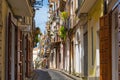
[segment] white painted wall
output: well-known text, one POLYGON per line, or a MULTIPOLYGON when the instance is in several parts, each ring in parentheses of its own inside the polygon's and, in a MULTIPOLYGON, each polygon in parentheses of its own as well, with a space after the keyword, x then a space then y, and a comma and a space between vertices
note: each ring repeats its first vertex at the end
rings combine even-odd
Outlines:
POLYGON ((60 68, 61 69, 63 69, 63 46, 61 42, 60 47, 61 61, 60 68))
POLYGON ((69 71, 69 65, 70 67, 69 63, 70 53, 69 45, 70 47, 69 43, 69 40, 67 40, 66 44, 67 42, 66 51, 67 49, 66 59, 66 70, 69 71))
POLYGON ((99 28, 100 30, 99 21, 98 19, 97 21, 93 18, 92 17, 88 24, 89 25, 88 28, 88 73, 89 77, 93 77, 91 78, 98 77, 99 79, 100 75, 100 59, 99 44, 99 28), (91 28, 93 28, 93 56, 92 53, 92 33, 91 35, 92 31, 91 28), (94 72, 94 74, 90 74, 90 71, 94 72), (92 65, 92 59, 93 57, 93 62, 94 62, 92 65))
POLYGON ((54 70, 55 69, 57 64, 56 63, 56 49, 54 49, 54 54, 53 65, 54 70))
MULTIPOLYGON (((99 27, 97 27, 96 36, 96 77, 100 77, 100 46, 99 48, 100 45, 98 44, 100 43, 99 39, 100 41, 99 36, 100 38, 99 33, 99 27)), ((99 26, 99 22, 95 24, 97 25, 95 26, 99 26)))
POLYGON ((75 56, 75 71, 76 73, 80 73, 81 75, 83 68, 82 70, 83 64, 83 58, 82 47, 81 42, 80 29, 77 29, 76 33, 74 34, 76 35, 75 38, 75 45, 74 43, 75 47, 75 52, 74 50, 75 56), (80 42, 81 43, 78 43, 77 38, 77 32, 79 34, 80 42))
POLYGON ((78 29, 80 29, 80 36, 81 48, 80 46, 81 50, 80 52, 81 54, 81 62, 80 67, 81 65, 81 71, 80 72, 82 77, 84 74, 84 39, 83 38, 84 34, 83 27, 84 27, 86 26, 82 26, 78 29))
POLYGON ((33 49, 33 57, 34 69, 35 67, 35 61, 38 56, 38 54, 40 50, 39 49, 37 50, 33 49))
POLYGON ((118 48, 117 50, 118 47, 117 46, 118 44, 117 39, 118 41, 117 36, 117 28, 115 31, 115 20, 116 22, 115 17, 115 13, 117 12, 117 8, 113 11, 112 16, 112 80, 118 80, 118 48))

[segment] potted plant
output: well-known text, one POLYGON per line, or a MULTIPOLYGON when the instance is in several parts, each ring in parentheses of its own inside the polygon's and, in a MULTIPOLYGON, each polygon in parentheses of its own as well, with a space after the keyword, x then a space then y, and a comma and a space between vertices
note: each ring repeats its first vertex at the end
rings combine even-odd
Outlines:
POLYGON ((62 13, 61 11, 61 15, 60 15, 63 20, 65 21, 68 17, 68 12, 63 11, 62 13))
POLYGON ((39 41, 39 35, 43 35, 42 34, 39 27, 36 27, 34 33, 34 40, 33 40, 35 44, 36 47, 37 45, 37 44, 39 41))
POLYGON ((62 40, 65 40, 66 38, 66 31, 64 26, 61 26, 60 30, 59 28, 59 35, 62 40))

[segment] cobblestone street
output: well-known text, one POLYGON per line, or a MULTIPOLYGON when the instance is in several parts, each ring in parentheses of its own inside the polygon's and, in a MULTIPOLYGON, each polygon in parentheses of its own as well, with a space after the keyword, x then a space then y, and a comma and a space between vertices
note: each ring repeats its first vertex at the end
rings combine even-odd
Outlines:
POLYGON ((58 71, 54 70, 45 69, 41 70, 37 69, 39 70, 35 70, 31 79, 28 80, 74 80, 70 78, 58 71))

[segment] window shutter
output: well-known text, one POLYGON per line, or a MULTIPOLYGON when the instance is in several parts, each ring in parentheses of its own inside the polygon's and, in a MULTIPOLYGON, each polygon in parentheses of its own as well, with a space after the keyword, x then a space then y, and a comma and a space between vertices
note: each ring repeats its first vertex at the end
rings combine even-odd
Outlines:
POLYGON ((11 31, 10 31, 12 27, 11 26, 11 13, 9 13, 8 22, 8 76, 9 80, 11 80, 11 48, 12 48, 11 44, 12 40, 10 39, 12 39, 12 35, 11 31))
POLYGON ((17 80, 21 80, 22 78, 22 32, 18 27, 18 39, 17 46, 18 44, 17 51, 17 58, 18 62, 17 60, 18 64, 17 62, 18 67, 17 72, 18 72, 17 75, 17 80))
POLYGON ((111 73, 112 75, 111 68, 111 24, 110 20, 111 18, 111 14, 108 14, 100 18, 100 80, 111 80, 112 79, 111 75, 112 77, 111 73))

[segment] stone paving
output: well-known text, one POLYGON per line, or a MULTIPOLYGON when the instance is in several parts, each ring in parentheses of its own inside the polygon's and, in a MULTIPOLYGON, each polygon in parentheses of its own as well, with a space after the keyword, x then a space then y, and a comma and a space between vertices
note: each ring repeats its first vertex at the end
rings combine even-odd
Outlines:
POLYGON ((34 71, 31 79, 27 79, 30 80, 74 80, 72 79, 58 71, 54 70, 44 69, 38 69, 34 71))

